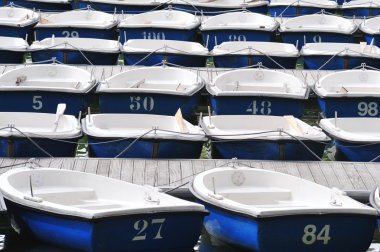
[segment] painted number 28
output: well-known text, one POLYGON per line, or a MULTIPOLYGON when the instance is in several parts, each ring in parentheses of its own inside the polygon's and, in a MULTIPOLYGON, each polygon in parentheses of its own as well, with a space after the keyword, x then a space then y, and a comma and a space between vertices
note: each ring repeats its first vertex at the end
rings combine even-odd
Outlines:
POLYGON ((304 229, 304 234, 302 238, 303 243, 307 245, 311 245, 315 243, 317 241, 323 241, 323 245, 327 245, 330 239, 331 239, 329 235, 330 229, 330 225, 325 225, 316 235, 317 231, 317 227, 315 225, 309 224, 311 225, 306 225, 304 229))
POLYGON ((134 229, 139 232, 133 237, 132 241, 137 241, 146 240, 147 238, 147 234, 146 229, 147 229, 149 225, 154 225, 157 226, 157 230, 154 237, 152 238, 155 240, 159 239, 163 239, 163 237, 161 235, 161 230, 164 223, 166 219, 164 218, 160 218, 162 219, 152 219, 150 224, 149 223, 147 220, 139 220, 134 223, 134 229))

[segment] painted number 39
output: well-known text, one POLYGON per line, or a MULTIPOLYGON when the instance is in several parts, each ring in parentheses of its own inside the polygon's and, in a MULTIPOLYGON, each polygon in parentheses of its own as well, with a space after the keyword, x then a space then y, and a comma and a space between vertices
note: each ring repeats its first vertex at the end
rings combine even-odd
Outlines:
POLYGON ((309 224, 311 225, 306 225, 304 229, 304 234, 302 238, 303 243, 307 245, 311 245, 318 241, 323 241, 323 245, 327 245, 330 239, 331 239, 329 235, 330 229, 330 225, 326 225, 317 233, 317 228, 315 225, 309 224))
POLYGON ((134 223, 134 229, 139 232, 133 237, 132 241, 137 241, 146 240, 147 238, 147 233, 146 229, 147 229, 149 225, 153 226, 153 225, 157 227, 156 230, 155 234, 153 238, 155 240, 159 239, 163 239, 163 237, 161 235, 161 230, 164 223, 166 219, 164 218, 160 218, 162 219, 152 219, 150 224, 149 223, 147 220, 139 220, 134 223))

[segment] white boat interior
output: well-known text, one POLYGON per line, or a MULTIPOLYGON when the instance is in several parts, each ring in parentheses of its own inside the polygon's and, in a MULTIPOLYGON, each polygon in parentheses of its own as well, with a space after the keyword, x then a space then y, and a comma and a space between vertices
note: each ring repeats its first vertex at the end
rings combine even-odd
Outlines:
POLYGON ((145 186, 141 186, 130 183, 93 174, 68 170, 49 168, 29 168, 25 167, 11 170, 0 176, 1 192, 5 198, 21 205, 50 213, 59 214, 84 218, 89 220, 123 215, 136 214, 149 214, 159 212, 172 212, 205 211, 202 205, 182 200, 160 192, 151 187, 145 186), (33 194, 30 193, 32 188, 33 194))
POLYGON ((370 117, 366 117, 342 118, 334 118, 320 119, 319 126, 332 137, 343 140, 349 142, 380 143, 380 118, 370 117))
POLYGON ((97 83, 89 72, 83 69, 67 65, 47 64, 41 64, 37 65, 24 65, 4 73, 5 74, 0 75, 0 91, 28 91, 26 90, 35 91, 35 90, 48 91, 69 92, 76 93, 85 93, 90 91, 97 83))
POLYGON ((192 192, 201 200, 220 208, 247 215, 254 217, 260 218, 301 214, 354 214, 377 215, 377 211, 372 208, 350 198, 337 188, 331 189, 301 178, 277 172, 259 169, 239 167, 224 167, 212 169, 204 172, 196 176, 191 187, 192 192))
POLYGON ((202 22, 200 29, 201 31, 214 30, 240 30, 255 30, 270 31, 274 31, 278 28, 279 24, 274 18, 266 15, 250 12, 244 11, 242 12, 233 12, 216 15, 209 18, 202 22))
POLYGON ((180 29, 184 29, 188 30, 197 28, 200 24, 200 18, 197 16, 186 12, 174 10, 168 9, 170 10, 160 10, 148 12, 143 13, 130 16, 120 22, 119 27, 122 28, 140 28, 148 27, 161 28, 180 29))
POLYGON ((137 6, 135 5, 142 6, 151 6, 152 8, 152 9, 157 6, 161 5, 166 2, 168 1, 164 0, 121 0, 123 1, 117 0, 80 0, 83 2, 89 2, 102 3, 118 5, 133 6, 137 6))
POLYGON ((92 114, 86 116, 86 118, 82 120, 83 131, 88 135, 101 138, 137 138, 142 136, 142 139, 167 139, 193 141, 205 141, 206 139, 204 132, 200 127, 191 124, 179 116, 168 116, 149 114, 92 114))
POLYGON ((215 46, 211 53, 212 56, 230 55, 263 55, 283 57, 297 57, 300 55, 298 50, 293 44, 285 43, 270 42, 252 41, 234 41, 230 42, 223 42, 222 44, 215 46))
POLYGON ((69 4, 73 1, 71 0, 25 0, 28 2, 35 2, 50 3, 65 4, 69 4))
POLYGON ((268 1, 260 0, 174 0, 171 2, 179 4, 195 6, 204 7, 208 7, 232 9, 240 8, 243 9, 243 7, 247 8, 259 6, 268 5, 268 1))
POLYGON ((29 46, 27 42, 23 39, 22 38, 10 37, 6 37, 0 36, 0 50, 15 51, 25 51, 27 50, 29 46))
POLYGON ((380 8, 380 0, 352 0, 348 2, 344 2, 341 7, 343 9, 348 9, 365 8, 380 8))
POLYGON ((329 139, 322 131, 320 128, 306 124, 306 123, 292 116, 280 116, 258 115, 219 115, 215 116, 206 116, 202 118, 201 125, 207 136, 214 138, 212 139, 237 140, 266 140, 270 141, 287 140, 292 140, 297 141, 294 137, 301 139, 308 139, 318 141, 328 141, 329 139))
POLYGON ((126 93, 124 92, 133 93, 133 92, 140 93, 156 93, 177 95, 190 96, 202 89, 204 85, 203 79, 196 73, 185 69, 161 66, 163 67, 146 67, 128 70, 115 75, 107 79, 98 86, 98 92, 117 93, 126 93))
POLYGON ((82 132, 79 120, 71 115, 42 113, 28 112, 0 112, 0 137, 36 137, 61 138, 59 139, 80 137, 82 132))
POLYGON ((9 26, 20 27, 24 27, 38 22, 39 21, 40 15, 36 12, 35 11, 24 8, 13 7, 13 6, 9 7, 5 6, 6 7, 0 7, 0 25, 9 26))
POLYGON ((108 14, 104 12, 96 11, 90 9, 86 10, 75 10, 63 12, 51 15, 41 19, 37 24, 36 27, 72 27, 79 28, 102 29, 106 29, 114 27, 118 24, 118 20, 116 15, 108 14))
POLYGON ((170 40, 153 40, 138 39, 134 40, 127 40, 122 47, 121 51, 124 53, 147 53, 145 54, 154 53, 162 53, 181 54, 202 55, 207 56, 209 53, 208 49, 203 46, 199 43, 195 42, 182 41, 170 40))
POLYGON ((114 52, 116 53, 120 51, 121 43, 115 40, 111 40, 90 38, 83 38, 61 37, 53 37, 51 38, 46 38, 40 41, 34 41, 30 48, 31 51, 38 50, 44 50, 48 49, 55 50, 63 50, 61 49, 70 50, 81 50, 95 52, 114 52))
POLYGON ((353 34, 358 28, 354 21, 338 16, 325 14, 314 14, 310 15, 304 15, 292 18, 286 21, 280 25, 279 32, 301 32, 305 31, 316 32, 331 32, 345 34, 353 34))
POLYGON ((296 1, 292 0, 271 0, 269 4, 269 6, 296 6, 309 7, 313 7, 329 9, 334 9, 338 7, 338 5, 336 1, 328 0, 300 0, 296 1))
POLYGON ((380 97, 380 72, 372 70, 362 69, 358 69, 356 70, 348 70, 331 73, 324 76, 317 81, 314 87, 314 90, 317 95, 321 97, 380 97))
POLYGON ((290 98, 301 99, 307 99, 309 90, 308 86, 299 79, 293 75, 273 70, 257 68, 258 69, 242 69, 226 72, 216 77, 211 84, 205 85, 209 93, 214 96, 265 96, 290 98))
POLYGON ((375 35, 376 34, 380 34, 380 16, 377 16, 363 21, 360 25, 360 27, 359 27, 361 31, 367 34, 375 35))
POLYGON ((377 46, 373 44, 369 45, 365 42, 361 42, 360 44, 354 43, 337 43, 324 42, 320 43, 308 43, 303 46, 301 50, 301 55, 305 56, 314 55, 332 55, 358 57, 363 57, 380 58, 380 50, 377 46))

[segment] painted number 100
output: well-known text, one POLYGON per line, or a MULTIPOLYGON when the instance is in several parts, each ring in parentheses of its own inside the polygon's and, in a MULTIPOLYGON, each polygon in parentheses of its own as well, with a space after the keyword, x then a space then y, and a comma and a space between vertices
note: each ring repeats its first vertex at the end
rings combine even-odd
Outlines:
POLYGON ((322 229, 318 231, 316 226, 311 224, 310 225, 306 225, 304 229, 304 234, 302 238, 303 243, 307 245, 311 245, 315 243, 316 242, 323 242, 324 245, 327 245, 330 239, 331 239, 329 235, 330 231, 330 225, 325 225, 322 229))
POLYGON ((245 112, 249 112, 247 113, 255 115, 257 114, 266 115, 270 115, 272 111, 271 110, 271 103, 270 101, 266 101, 258 102, 255 100, 253 100, 249 105, 245 112))
POLYGON ((133 237, 132 241, 139 241, 146 240, 147 238, 147 228, 150 226, 148 225, 155 226, 156 226, 156 230, 153 235, 155 236, 151 239, 157 240, 158 239, 163 239, 161 232, 162 227, 166 219, 164 218, 160 218, 162 219, 152 219, 150 223, 146 220, 139 220, 134 223, 134 226, 133 226, 136 231, 138 231, 136 235, 133 237))

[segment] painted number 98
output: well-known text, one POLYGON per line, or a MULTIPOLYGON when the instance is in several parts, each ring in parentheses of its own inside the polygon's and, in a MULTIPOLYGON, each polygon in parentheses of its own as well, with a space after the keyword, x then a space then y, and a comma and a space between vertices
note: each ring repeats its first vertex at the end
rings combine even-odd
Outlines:
POLYGON ((359 102, 358 105, 358 115, 361 116, 369 116, 373 117, 378 115, 378 106, 376 102, 359 102))
POLYGON ((317 241, 323 241, 323 245, 327 245, 330 239, 331 239, 329 235, 330 229, 330 225, 325 225, 316 235, 317 231, 317 227, 315 225, 309 224, 311 225, 306 225, 304 229, 304 234, 302 238, 303 243, 307 245, 311 245, 315 243, 317 241))

